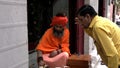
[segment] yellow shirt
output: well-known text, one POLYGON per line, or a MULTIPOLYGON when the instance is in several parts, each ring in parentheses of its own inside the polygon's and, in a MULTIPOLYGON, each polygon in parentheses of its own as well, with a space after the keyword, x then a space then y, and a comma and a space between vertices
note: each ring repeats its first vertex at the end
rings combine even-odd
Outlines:
POLYGON ((93 19, 90 25, 86 30, 85 28, 86 33, 91 36, 94 40, 96 42, 94 42, 96 46, 97 50, 101 57, 103 61, 108 67, 109 68, 118 68, 118 65, 120 65, 120 29, 117 25, 106 18, 101 17, 97 15, 93 18, 93 19))

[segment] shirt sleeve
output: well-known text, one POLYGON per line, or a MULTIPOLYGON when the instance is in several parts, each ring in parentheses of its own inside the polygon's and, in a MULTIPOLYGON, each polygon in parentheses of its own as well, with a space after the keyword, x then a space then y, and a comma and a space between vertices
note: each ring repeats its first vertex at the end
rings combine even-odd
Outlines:
POLYGON ((104 28, 103 28, 97 27, 99 28, 95 28, 94 33, 95 36, 94 37, 95 41, 99 44, 98 48, 100 48, 100 49, 106 57, 103 57, 107 59, 106 63, 108 67, 109 68, 118 68, 118 62, 119 58, 118 60, 119 56, 118 58, 118 53, 115 47, 111 37, 110 31, 104 28))

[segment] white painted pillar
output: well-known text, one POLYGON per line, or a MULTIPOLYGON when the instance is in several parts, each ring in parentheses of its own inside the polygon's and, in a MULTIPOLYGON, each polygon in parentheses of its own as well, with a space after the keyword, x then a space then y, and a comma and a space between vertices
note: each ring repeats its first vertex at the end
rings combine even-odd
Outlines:
POLYGON ((28 68, 28 44, 27 27, 27 0, 0 0, 0 68, 28 68))
MULTIPOLYGON (((85 32, 84 41, 84 45, 85 49, 84 47, 85 52, 84 50, 85 54, 89 54, 92 50, 93 46, 94 48, 94 43, 92 39, 93 38, 90 38, 85 32)), ((98 11, 98 0, 85 0, 85 4, 89 4, 93 6, 97 13, 98 11)))

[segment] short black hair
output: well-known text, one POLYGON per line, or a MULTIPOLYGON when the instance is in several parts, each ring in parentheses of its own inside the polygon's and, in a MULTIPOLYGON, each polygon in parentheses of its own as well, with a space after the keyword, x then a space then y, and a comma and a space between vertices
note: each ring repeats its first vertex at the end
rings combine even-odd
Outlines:
POLYGON ((93 7, 87 4, 85 5, 84 5, 77 11, 77 15, 84 16, 87 14, 91 15, 89 16, 93 16, 97 15, 97 13, 93 7))

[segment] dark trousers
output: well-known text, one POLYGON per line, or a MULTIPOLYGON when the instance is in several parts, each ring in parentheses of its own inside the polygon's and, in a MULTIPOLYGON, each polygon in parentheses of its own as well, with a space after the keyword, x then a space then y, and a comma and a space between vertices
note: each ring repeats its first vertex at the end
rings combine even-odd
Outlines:
POLYGON ((120 68, 120 66, 117 67, 120 68))

